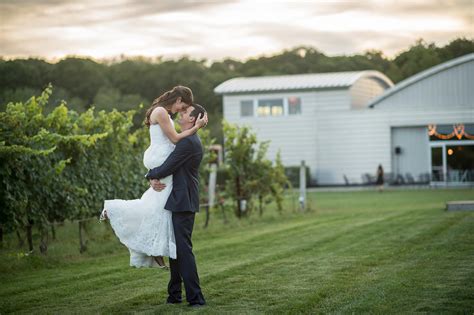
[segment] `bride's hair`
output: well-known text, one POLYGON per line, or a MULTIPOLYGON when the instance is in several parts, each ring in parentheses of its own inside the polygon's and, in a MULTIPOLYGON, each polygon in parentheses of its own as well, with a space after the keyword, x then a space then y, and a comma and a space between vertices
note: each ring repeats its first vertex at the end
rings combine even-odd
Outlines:
POLYGON ((178 100, 176 99, 181 98, 181 101, 188 105, 193 104, 193 94, 190 88, 183 86, 175 86, 173 89, 166 92, 157 98, 153 101, 150 108, 146 111, 145 125, 150 126, 150 118, 151 114, 155 108, 159 106, 165 108, 170 114, 171 106, 178 100))

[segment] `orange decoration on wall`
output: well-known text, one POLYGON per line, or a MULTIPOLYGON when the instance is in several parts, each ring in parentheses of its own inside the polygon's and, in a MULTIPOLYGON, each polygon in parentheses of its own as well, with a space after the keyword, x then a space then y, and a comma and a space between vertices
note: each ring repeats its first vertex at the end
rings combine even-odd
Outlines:
POLYGON ((468 134, 465 130, 465 125, 463 124, 454 124, 453 126, 453 130, 451 133, 447 134, 442 134, 437 132, 437 126, 434 124, 429 124, 428 127, 428 135, 431 136, 435 136, 440 139, 444 140, 448 140, 453 138, 456 137, 460 140, 464 137, 471 140, 474 140, 474 135, 472 135, 468 134))
POLYGON ((465 132, 465 128, 463 124, 455 124, 453 127, 456 137, 460 140, 463 136, 465 132))

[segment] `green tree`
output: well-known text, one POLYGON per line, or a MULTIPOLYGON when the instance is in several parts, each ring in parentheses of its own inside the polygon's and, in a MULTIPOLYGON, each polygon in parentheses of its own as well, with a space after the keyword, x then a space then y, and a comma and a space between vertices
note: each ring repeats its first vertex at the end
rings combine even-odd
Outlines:
POLYGON ((407 78, 419 72, 429 68, 438 64, 442 62, 441 58, 439 57, 439 53, 434 43, 427 43, 423 40, 419 38, 415 45, 411 46, 409 50, 398 55, 394 60, 394 62, 400 70, 402 78, 407 78))
POLYGON ((457 38, 445 46, 439 49, 439 53, 441 60, 445 61, 465 55, 469 53, 474 53, 474 40, 470 40, 466 38, 457 38))
POLYGON ((146 183, 142 175, 147 171, 142 165, 143 153, 149 142, 148 131, 145 127, 132 132, 134 111, 122 113, 115 110, 111 112, 100 111, 96 113, 93 107, 81 114, 68 110, 65 102, 46 115, 44 111, 52 90, 48 87, 40 97, 33 97, 25 103, 9 103, 5 112, 0 112, 0 168, 2 195, 0 202, 2 209, 0 216, 2 227, 8 230, 26 230, 30 250, 33 249, 32 231, 34 225, 42 236, 41 247, 43 252, 46 248, 45 235, 50 224, 67 220, 78 220, 81 228, 83 220, 99 214, 104 200, 113 198, 132 199, 138 198, 145 190, 146 183))
POLYGON ((226 190, 226 195, 233 200, 235 207, 235 213, 238 218, 246 216, 251 212, 254 200, 257 199, 259 203, 259 213, 263 214, 263 203, 275 201, 279 210, 281 210, 283 189, 288 183, 279 154, 277 156, 275 166, 266 158, 269 142, 264 142, 258 143, 256 136, 247 126, 236 126, 223 121, 225 142, 225 163, 229 179, 225 182, 226 190), (245 201, 246 205, 244 210, 242 201, 245 201))
POLYGON ((253 164, 253 160, 255 152, 255 146, 257 142, 255 134, 251 133, 250 129, 246 126, 240 127, 224 122, 223 125, 225 141, 224 147, 225 149, 225 163, 228 170, 229 179, 226 183, 226 190, 228 195, 233 199, 235 206, 235 215, 239 218, 248 213, 247 209, 251 209, 252 185, 251 185, 254 173, 253 164), (243 201, 247 203, 247 207, 243 209, 243 201))
POLYGON ((62 87, 70 92, 72 96, 80 97, 85 100, 88 104, 92 104, 95 96, 101 87, 108 84, 106 73, 106 66, 88 59, 76 58, 66 58, 54 65, 53 76, 52 83, 56 86, 62 87))
POLYGON ((67 217, 61 212, 62 198, 65 190, 62 173, 66 165, 72 158, 65 155, 61 148, 68 145, 78 145, 91 146, 105 134, 81 135, 74 135, 62 134, 63 130, 69 130, 67 111, 63 105, 48 115, 43 114, 46 105, 52 89, 48 87, 39 98, 32 97, 25 103, 11 103, 7 105, 6 111, 0 113, 0 157, 2 161, 0 171, 2 178, 2 218, 6 223, 1 224, 16 229, 26 229, 27 238, 30 250, 33 250, 32 235, 32 228, 34 224, 38 228, 42 236, 41 250, 45 251, 44 235, 48 224, 51 220, 58 219, 63 220, 67 217))

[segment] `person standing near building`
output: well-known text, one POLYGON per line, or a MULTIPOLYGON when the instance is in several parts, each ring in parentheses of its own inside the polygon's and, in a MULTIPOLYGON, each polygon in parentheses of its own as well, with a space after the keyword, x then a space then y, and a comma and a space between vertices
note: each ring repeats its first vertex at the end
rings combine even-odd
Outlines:
POLYGON ((378 186, 378 190, 379 192, 383 192, 384 182, 384 173, 383 168, 381 164, 379 164, 379 165, 376 172, 376 185, 378 186))

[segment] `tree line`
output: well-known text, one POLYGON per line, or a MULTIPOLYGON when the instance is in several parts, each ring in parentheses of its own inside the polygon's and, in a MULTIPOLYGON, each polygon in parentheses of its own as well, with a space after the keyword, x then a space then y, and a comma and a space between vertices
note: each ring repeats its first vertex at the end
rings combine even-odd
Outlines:
POLYGON ((132 127, 137 130, 142 124, 145 110, 153 100, 163 92, 178 84, 189 86, 193 90, 196 100, 206 107, 211 117, 209 125, 212 137, 216 138, 219 143, 223 143, 222 124, 222 109, 220 96, 214 94, 213 89, 222 82, 233 77, 347 71, 355 71, 371 69, 381 71, 396 83, 432 66, 463 55, 474 52, 474 39, 458 38, 442 47, 420 40, 391 59, 386 57, 381 51, 373 50, 350 56, 327 56, 316 48, 307 46, 297 47, 269 57, 259 57, 241 61, 233 59, 211 62, 204 60, 194 60, 186 57, 176 60, 164 60, 160 58, 134 58, 122 60, 107 60, 99 62, 86 58, 69 57, 54 63, 35 58, 8 60, 0 59, 0 110, 4 110, 8 101, 25 101, 33 95, 39 95, 50 82, 55 86, 45 111, 50 112, 65 100, 68 107, 80 113, 87 111, 92 106, 109 111, 114 108, 120 111, 137 110, 132 127), (139 104, 145 105, 140 109, 139 104))

